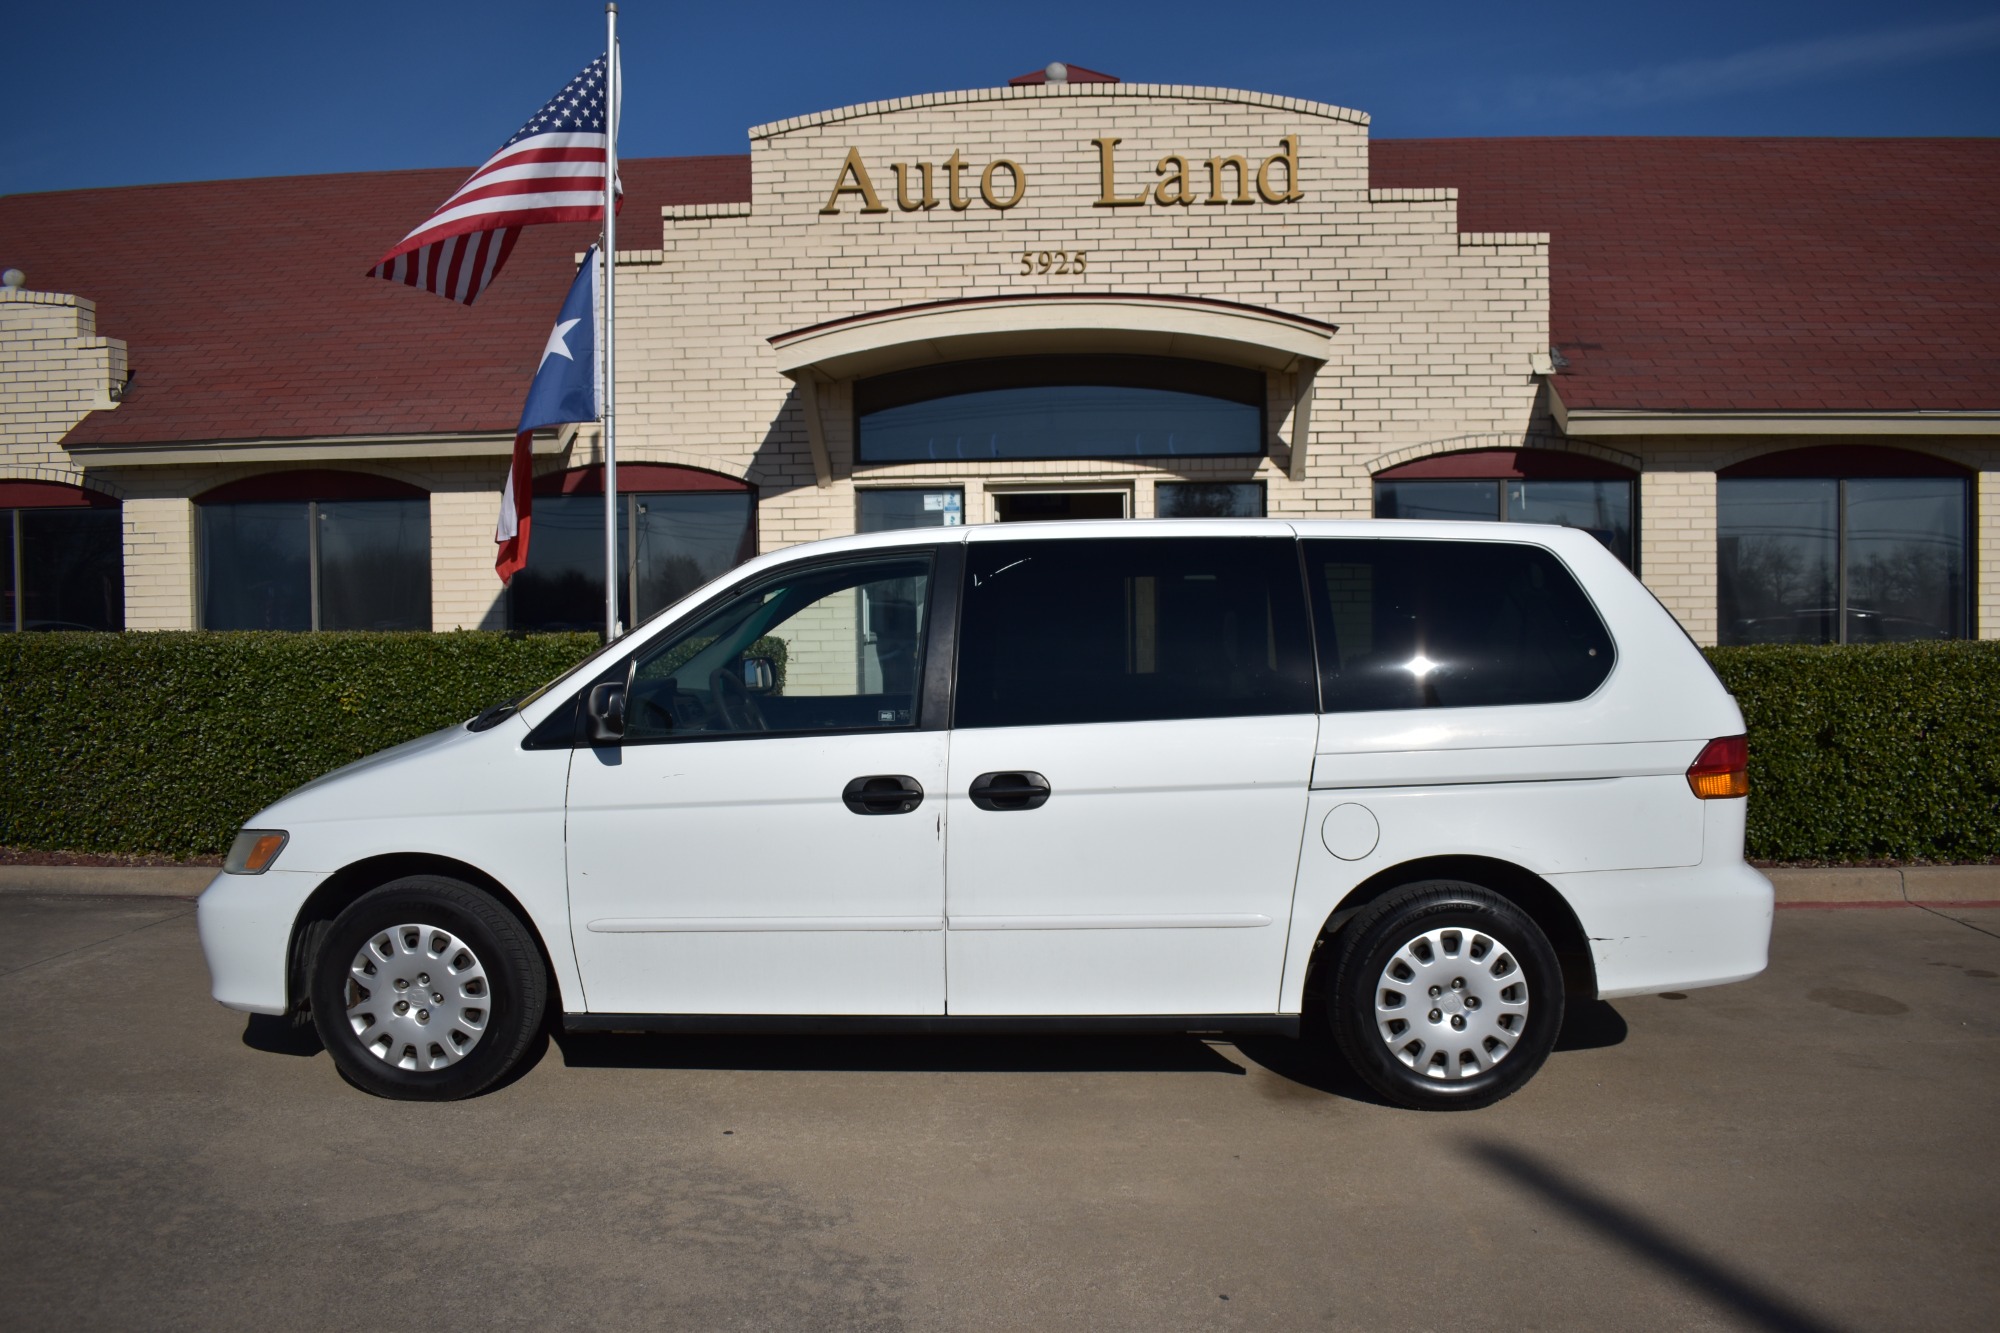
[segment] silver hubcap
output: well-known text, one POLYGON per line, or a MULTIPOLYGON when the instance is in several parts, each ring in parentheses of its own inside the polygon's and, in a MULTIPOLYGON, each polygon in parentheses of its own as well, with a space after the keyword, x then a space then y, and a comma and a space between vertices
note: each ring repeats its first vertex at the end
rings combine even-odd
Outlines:
POLYGON ((346 985, 347 1020, 365 1048, 389 1065, 408 1070, 440 1070, 459 1062, 480 1042, 490 1017, 491 988, 482 965, 470 947, 446 930, 425 924, 403 924, 380 931, 364 944, 352 961, 346 985))
POLYGON ((1380 1035, 1395 1056, 1413 1070, 1440 1081, 1462 1080, 1479 1074, 1499 1063, 1519 1041, 1526 1027, 1530 996, 1524 973, 1508 949, 1488 934, 1457 928, 1440 928, 1420 934, 1401 947, 1385 967, 1376 987, 1375 1016, 1380 1035))

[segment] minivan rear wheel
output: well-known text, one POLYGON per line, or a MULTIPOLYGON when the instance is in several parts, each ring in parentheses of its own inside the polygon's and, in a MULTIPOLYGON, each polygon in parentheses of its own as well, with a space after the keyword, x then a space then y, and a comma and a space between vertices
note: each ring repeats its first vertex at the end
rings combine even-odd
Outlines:
POLYGON ((1461 881, 1433 880, 1401 887, 1364 910, 1341 934, 1327 1000, 1336 1041, 1350 1064, 1370 1087, 1397 1105, 1430 1110, 1472 1109, 1493 1104, 1525 1085, 1549 1055, 1563 1022, 1564 996, 1560 965, 1546 937, 1534 921, 1508 900, 1481 886, 1461 881))
POLYGON ((310 987, 315 1027, 340 1071, 351 1083, 380 1097, 403 1100, 450 1100, 469 1097, 487 1089, 521 1063, 542 1023, 547 1003, 547 981, 541 959, 523 924, 489 895, 463 882, 440 876, 412 876, 370 890, 340 914, 321 939, 313 964, 310 987))

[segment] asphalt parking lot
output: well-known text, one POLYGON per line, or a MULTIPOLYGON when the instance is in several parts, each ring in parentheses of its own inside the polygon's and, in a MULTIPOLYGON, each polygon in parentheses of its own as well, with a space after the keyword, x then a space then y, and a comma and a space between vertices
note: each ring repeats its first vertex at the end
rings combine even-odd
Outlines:
POLYGON ((512 1085, 468 1104, 378 1102, 345 1086, 325 1055, 272 1020, 247 1020, 210 1002, 189 903, 167 899, 1 896, 0 1326, 376 1329, 380 1327, 799 1328, 1986 1328, 1999 1308, 2000 909, 1781 910, 1772 971, 1751 984, 1588 1009, 1525 1092, 1485 1112, 1425 1116, 1375 1105, 1309 1048, 1172 1039, 564 1039, 512 1085))

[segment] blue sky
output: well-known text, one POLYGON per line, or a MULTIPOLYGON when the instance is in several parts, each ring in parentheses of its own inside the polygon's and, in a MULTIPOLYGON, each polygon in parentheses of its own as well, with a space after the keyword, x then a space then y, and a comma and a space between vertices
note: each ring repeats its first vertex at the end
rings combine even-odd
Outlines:
MULTIPOLYGON (((1320 3, 1304 6, 1160 0, 1138 3, 744 3, 713 5, 626 0, 621 13, 627 83, 621 152, 629 156, 745 152, 748 125, 852 102, 995 83, 1058 58, 1137 81, 1222 84, 1362 108, 1383 137, 1582 134, 2000 135, 2000 3, 1683 2, 1671 4, 1320 3)), ((180 3, 47 3, 10 7, 0 140, 0 193, 194 179, 476 164, 602 47, 603 5, 593 0, 353 0, 324 4, 184 0, 180 3)))

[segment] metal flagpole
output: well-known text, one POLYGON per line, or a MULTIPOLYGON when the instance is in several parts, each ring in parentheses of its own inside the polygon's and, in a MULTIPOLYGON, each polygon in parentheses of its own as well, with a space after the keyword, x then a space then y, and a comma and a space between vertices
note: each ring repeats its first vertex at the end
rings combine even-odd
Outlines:
POLYGON ((616 3, 607 3, 607 35, 606 114, 607 154, 604 196, 603 265, 600 288, 603 312, 600 341, 603 376, 601 403, 603 425, 605 520, 605 631, 607 643, 621 635, 617 571, 618 502, 615 449, 615 292, 617 139, 620 81, 616 3))

